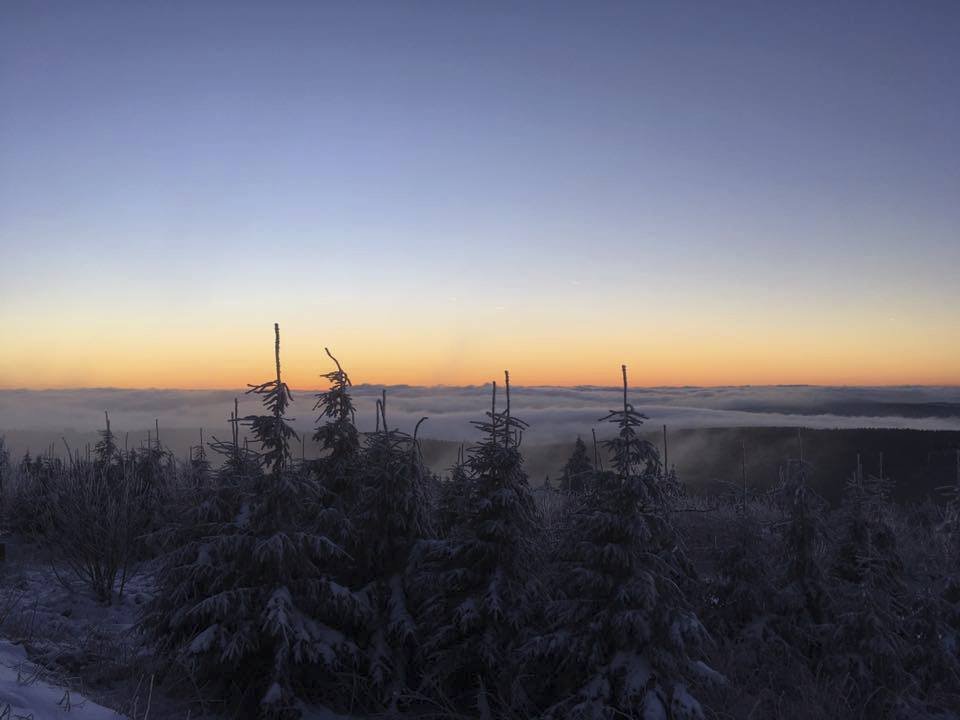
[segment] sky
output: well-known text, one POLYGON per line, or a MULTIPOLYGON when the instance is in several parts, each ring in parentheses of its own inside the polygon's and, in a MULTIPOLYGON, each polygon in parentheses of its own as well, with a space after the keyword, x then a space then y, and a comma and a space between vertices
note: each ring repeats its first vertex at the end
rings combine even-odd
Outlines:
POLYGON ((296 387, 317 387, 329 345, 358 382, 461 385, 484 383, 509 368, 520 385, 616 384, 625 362, 636 385, 821 384, 960 384, 960 92, 960 4, 953 2, 670 2, 532 3, 418 2, 58 2, 7 0, 0 13, 0 388, 138 387, 231 388, 271 378, 274 321, 282 326, 285 379, 296 387))

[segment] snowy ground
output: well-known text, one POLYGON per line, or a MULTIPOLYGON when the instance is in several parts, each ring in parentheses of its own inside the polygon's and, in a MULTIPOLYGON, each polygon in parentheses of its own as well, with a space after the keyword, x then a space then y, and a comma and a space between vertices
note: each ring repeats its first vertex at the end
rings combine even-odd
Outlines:
MULTIPOLYGON (((153 592, 149 574, 144 567, 128 579, 124 595, 108 606, 98 603, 85 586, 66 568, 52 566, 47 555, 38 546, 6 536, 0 538, 6 546, 6 560, 0 564, 0 720, 202 720, 195 704, 190 711, 191 689, 151 686, 154 668, 135 628, 140 609, 153 592)), ((305 708, 304 720, 356 720, 321 707, 305 708)))
POLYGON ((61 678, 42 667, 29 661, 24 647, 0 639, 0 717, 16 720, 20 718, 31 718, 35 720, 62 720, 67 715, 75 720, 105 720, 126 717, 113 710, 92 702, 63 682, 61 678))
POLYGON ((159 687, 151 688, 152 673, 135 629, 138 612, 151 593, 148 573, 138 572, 129 578, 124 595, 109 606, 101 605, 67 568, 55 567, 38 547, 6 537, 0 539, 6 543, 6 561, 0 564, 0 719, 9 720, 3 713, 9 704, 12 720, 19 716, 41 720, 48 717, 64 718, 66 700, 70 700, 70 717, 143 719, 149 703, 151 718, 186 718, 186 710, 172 704, 159 687))

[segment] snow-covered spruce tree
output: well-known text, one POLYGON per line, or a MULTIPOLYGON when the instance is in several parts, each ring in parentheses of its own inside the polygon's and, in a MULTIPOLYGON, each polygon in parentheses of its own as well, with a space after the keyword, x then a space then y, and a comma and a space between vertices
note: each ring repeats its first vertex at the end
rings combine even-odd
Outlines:
POLYGON ((462 444, 458 448, 457 460, 451 468, 449 477, 434 485, 437 496, 435 502, 436 506, 434 526, 433 530, 441 538, 448 537, 465 514, 468 506, 470 485, 465 462, 464 448, 462 444))
POLYGON ((234 398, 234 408, 230 414, 228 422, 231 429, 231 439, 227 441, 220 441, 215 435, 209 445, 210 449, 222 457, 222 462, 216 473, 217 480, 219 487, 242 484, 246 481, 257 476, 262 472, 262 457, 256 452, 250 449, 245 439, 241 443, 240 434, 240 428, 242 421, 239 415, 238 399, 234 398))
MULTIPOLYGON (((778 555, 775 559, 773 578, 780 589, 774 599, 774 609, 771 620, 773 632, 784 641, 794 654, 799 653, 810 672, 815 672, 823 659, 825 645, 829 643, 832 629, 830 585, 823 567, 823 557, 828 540, 822 512, 827 503, 810 487, 808 480, 809 466, 800 453, 800 457, 789 460, 779 483, 776 494, 785 517, 776 527, 780 538, 778 555)), ((796 686, 773 688, 776 693, 793 692, 796 686)), ((802 697, 795 697, 796 702, 802 701, 802 697)))
POLYGON ((865 476, 858 457, 857 467, 847 482, 838 518, 841 537, 833 564, 833 573, 840 579, 851 584, 859 584, 866 580, 868 575, 879 573, 893 583, 902 573, 902 562, 896 550, 896 540, 885 516, 886 506, 890 494, 891 484, 889 480, 871 475, 865 476))
POLYGON ((946 550, 950 560, 950 573, 955 580, 960 593, 960 449, 956 449, 955 454, 955 477, 953 483, 937 488, 944 495, 945 503, 940 535, 947 544, 946 550))
POLYGON ((509 377, 506 373, 506 408, 498 412, 494 384, 492 406, 485 419, 472 423, 482 432, 482 440, 469 450, 466 465, 468 495, 462 517, 457 520, 447 537, 418 544, 419 563, 411 584, 418 592, 418 614, 423 632, 424 687, 429 691, 470 707, 489 702, 488 695, 512 702, 513 684, 510 675, 511 649, 522 637, 529 613, 533 588, 533 560, 537 552, 540 521, 537 505, 530 491, 519 448, 526 423, 510 414, 509 377))
POLYGON ((101 466, 108 466, 117 463, 120 459, 115 437, 112 431, 108 413, 105 410, 105 429, 99 432, 100 438, 95 446, 95 456, 97 464, 101 466))
POLYGON ((579 435, 576 440, 572 454, 564 466, 560 482, 560 489, 564 492, 573 493, 582 492, 588 483, 590 476, 594 471, 593 464, 588 455, 587 448, 579 435))
POLYGON ((950 485, 939 488, 946 496, 946 505, 942 511, 943 521, 936 524, 929 522, 920 508, 916 508, 907 521, 914 535, 906 539, 923 548, 924 561, 921 568, 907 562, 907 567, 913 578, 922 580, 904 620, 903 636, 906 642, 903 658, 904 669, 909 675, 916 690, 914 694, 923 700, 931 715, 933 708, 960 708, 960 448, 955 453, 955 480, 950 485))
POLYGON ((329 389, 317 395, 314 410, 319 412, 316 431, 313 438, 320 446, 321 455, 316 464, 323 485, 326 491, 332 495, 331 502, 344 512, 348 512, 356 502, 359 490, 357 479, 359 458, 361 449, 360 439, 355 423, 355 407, 350 393, 351 381, 338 360, 326 347, 327 356, 336 364, 336 369, 322 375, 330 384, 329 389))
POLYGON ((187 470, 191 484, 195 487, 199 487, 205 485, 210 481, 211 475, 211 465, 207 455, 203 437, 203 432, 201 428, 199 445, 190 447, 189 454, 189 461, 187 470))
POLYGON ((891 714, 902 699, 907 679, 901 661, 905 648, 903 619, 908 605, 907 590, 903 575, 903 564, 897 549, 895 533, 886 520, 885 513, 890 484, 886 479, 876 476, 865 477, 858 458, 857 468, 847 485, 840 516, 840 528, 844 535, 833 569, 838 581, 836 592, 835 624, 825 665, 844 684, 844 695, 859 712, 879 716, 891 714))
POLYGON ((733 640, 746 630, 750 635, 759 634, 759 639, 765 635, 765 624, 761 622, 770 611, 775 592, 772 581, 771 570, 764 548, 769 539, 765 535, 763 526, 750 510, 750 501, 738 496, 731 535, 728 542, 720 551, 716 564, 716 578, 709 591, 715 601, 711 613, 711 630, 716 630, 724 639, 733 640))
POLYGON ((623 410, 613 410, 599 421, 613 422, 618 428, 618 435, 604 443, 611 455, 614 468, 619 478, 643 478, 641 485, 643 495, 651 506, 662 506, 662 497, 655 480, 663 474, 658 449, 650 442, 640 437, 638 431, 648 417, 634 410, 628 399, 627 367, 622 364, 623 392, 623 410))
POLYGON ((127 472, 134 482, 133 492, 141 504, 145 512, 152 516, 156 509, 161 508, 165 505, 163 501, 168 490, 168 479, 175 477, 176 471, 176 463, 173 454, 161 444, 158 423, 157 422, 155 434, 148 436, 147 446, 123 456, 123 464, 132 466, 132 473, 127 472))
POLYGON ((275 323, 275 350, 276 378, 257 385, 248 385, 248 392, 262 396, 264 408, 269 412, 265 414, 248 416, 243 420, 250 428, 255 440, 260 446, 260 453, 267 468, 273 475, 278 476, 289 466, 291 460, 290 445, 291 438, 298 440, 298 436, 286 418, 286 410, 293 398, 288 386, 281 380, 279 325, 275 323))
POLYGON ((10 454, 6 444, 5 436, 0 435, 0 517, 2 517, 5 507, 6 493, 9 487, 12 471, 10 460, 10 454))
POLYGON ((417 434, 422 418, 412 435, 388 428, 385 391, 382 399, 376 403, 380 418, 377 431, 367 437, 361 458, 360 495, 353 521, 357 531, 355 556, 358 562, 362 594, 373 612, 366 642, 366 676, 370 683, 370 699, 375 708, 394 713, 415 678, 416 672, 414 665, 418 650, 417 628, 411 611, 407 583, 411 554, 416 543, 427 534, 429 505, 426 498, 428 472, 423 464, 417 434))
MULTIPOLYGON (((904 673, 910 680, 911 697, 904 703, 913 710, 912 717, 950 717, 951 708, 960 707, 960 612, 960 589, 949 576, 932 586, 924 587, 915 594, 902 624, 904 646, 900 656, 904 673)), ((908 718, 911 714, 902 710, 901 715, 908 718)))
POLYGON ((816 624, 824 622, 826 618, 826 608, 829 601, 828 585, 824 576, 821 560, 826 541, 823 513, 826 503, 810 486, 808 481, 809 465, 801 458, 788 460, 786 471, 778 488, 778 494, 787 519, 780 525, 782 536, 780 559, 780 571, 783 600, 796 612, 791 613, 797 618, 803 617, 816 624))
POLYGON ((298 717, 304 699, 321 698, 331 705, 348 705, 346 684, 339 682, 338 673, 355 669, 361 652, 353 638, 366 623, 367 612, 364 602, 328 571, 347 555, 335 541, 314 531, 319 503, 315 482, 291 468, 288 444, 292 432, 283 413, 290 394, 279 373, 279 342, 276 343, 277 379, 261 386, 268 415, 246 418, 263 452, 253 464, 234 431, 232 447, 223 442, 216 447, 227 452, 229 476, 210 489, 203 501, 184 508, 182 523, 165 533, 167 551, 157 578, 158 594, 146 610, 142 621, 159 657, 170 666, 185 665, 202 687, 231 699, 232 711, 242 717, 298 717))
MULTIPOLYGON (((322 375, 331 384, 327 390, 316 395, 314 410, 318 412, 313 440, 319 444, 319 458, 304 467, 314 474, 320 497, 320 507, 316 516, 316 532, 331 538, 350 553, 357 551, 357 533, 352 519, 360 495, 361 477, 361 449, 360 436, 355 424, 355 407, 350 392, 352 384, 348 375, 334 355, 325 347, 326 355, 334 362, 336 369, 322 375)), ((337 572, 356 586, 360 583, 361 576, 358 565, 352 558, 337 572)))
POLYGON ((702 708, 687 689, 693 680, 717 676, 700 660, 700 647, 707 634, 685 598, 677 580, 685 568, 658 486, 660 467, 658 451, 635 432, 644 418, 628 403, 625 365, 623 410, 612 411, 607 418, 619 427, 618 435, 606 443, 614 460, 614 472, 600 472, 582 495, 575 497, 566 518, 551 584, 557 593, 547 606, 545 631, 525 645, 522 651, 536 675, 550 680, 541 690, 541 700, 549 702, 543 716, 553 718, 703 718, 702 708))
MULTIPOLYGON (((780 610, 777 567, 770 557, 771 530, 760 518, 764 505, 749 493, 744 481, 727 498, 730 515, 724 515, 720 529, 723 539, 715 558, 715 572, 707 576, 709 581, 701 592, 701 615, 716 643, 715 665, 729 680, 709 695, 710 702, 724 709, 732 718, 750 714, 764 717, 783 716, 780 707, 787 689, 791 692, 811 679, 806 655, 796 650, 791 641, 781 636, 777 615, 780 610)), ((789 705, 799 705, 799 694, 790 696, 789 705)))

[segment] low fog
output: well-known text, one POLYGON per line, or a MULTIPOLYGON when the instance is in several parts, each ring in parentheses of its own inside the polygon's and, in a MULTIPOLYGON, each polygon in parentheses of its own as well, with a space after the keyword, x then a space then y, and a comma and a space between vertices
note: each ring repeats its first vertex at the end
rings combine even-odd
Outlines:
MULTIPOLYGON (((876 387, 749 386, 734 387, 632 388, 631 400, 656 425, 666 424, 674 428, 798 426, 814 428, 846 428, 861 427, 960 430, 960 387, 876 387)), ((104 411, 108 411, 116 431, 145 431, 158 421, 161 429, 205 429, 215 432, 224 430, 235 397, 239 399, 241 415, 258 412, 258 401, 240 390, 102 389, 0 390, 0 430, 20 430, 92 432, 102 427, 104 411)), ((526 438, 533 443, 564 441, 597 425, 597 420, 621 402, 620 389, 595 387, 515 387, 512 392, 513 411, 531 424, 526 438)), ((470 423, 489 408, 490 386, 450 387, 388 386, 387 393, 390 425, 409 430, 421 417, 430 417, 422 432, 425 437, 444 440, 469 440, 472 436, 470 423)), ((360 429, 373 428, 375 403, 384 386, 358 385, 354 389, 360 429)), ((314 390, 298 390, 291 412, 297 428, 305 431, 314 425, 314 390)))
MULTIPOLYGON (((649 417, 649 429, 657 434, 665 423, 673 431, 705 429, 800 427, 815 429, 894 428, 960 431, 960 387, 856 387, 771 386, 767 387, 660 388, 630 389, 634 405, 649 417)), ((260 412, 258 401, 239 390, 104 389, 0 390, 0 431, 15 457, 25 453, 84 451, 87 444, 94 444, 106 410, 121 441, 137 448, 158 425, 164 444, 180 456, 199 441, 201 428, 207 441, 212 436, 229 437, 227 419, 237 397, 241 415, 260 412)), ((610 433, 598 420, 623 401, 619 388, 516 387, 511 393, 514 413, 531 424, 523 439, 530 477, 556 476, 567 453, 565 446, 579 435, 589 439, 592 428, 603 438, 610 433)), ((452 465, 459 442, 469 442, 476 437, 470 422, 480 418, 490 405, 490 385, 466 387, 386 387, 389 425, 410 432, 421 417, 430 418, 421 428, 427 464, 439 471, 452 465)), ((307 439, 315 422, 314 390, 297 390, 291 413, 296 427, 307 439)), ((374 405, 384 386, 359 385, 354 388, 360 430, 374 429, 374 405)), ((705 434, 676 433, 670 461, 682 463, 690 455, 704 456, 705 434)), ((308 439, 302 451, 308 457, 314 454, 308 439)))

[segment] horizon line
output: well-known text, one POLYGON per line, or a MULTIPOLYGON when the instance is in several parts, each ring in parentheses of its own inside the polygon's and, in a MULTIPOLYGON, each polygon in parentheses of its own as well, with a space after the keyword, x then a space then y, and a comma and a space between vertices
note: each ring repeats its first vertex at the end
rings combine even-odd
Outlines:
MULTIPOLYGON (((915 388, 960 388, 960 382, 930 383, 782 383, 659 384, 655 385, 629 384, 629 390, 669 390, 743 388, 836 388, 840 389, 915 388)), ((249 387, 229 386, 180 387, 174 386, 126 386, 112 385, 27 387, 23 386, 0 386, 0 392, 108 391, 158 391, 217 392, 238 391, 246 394, 249 387)), ((463 390, 489 388, 493 380, 480 384, 450 384, 440 383, 429 385, 422 385, 407 383, 387 383, 373 382, 355 383, 350 386, 356 389, 376 388, 389 389, 456 389, 463 390)), ((557 384, 511 384, 511 389, 603 390, 622 391, 622 385, 604 385, 582 384, 569 385, 557 384)), ((292 392, 303 392, 322 391, 322 387, 290 387, 292 392)))

